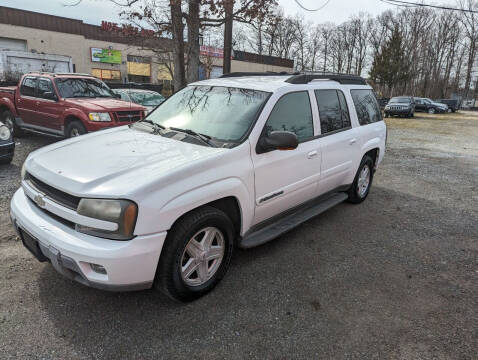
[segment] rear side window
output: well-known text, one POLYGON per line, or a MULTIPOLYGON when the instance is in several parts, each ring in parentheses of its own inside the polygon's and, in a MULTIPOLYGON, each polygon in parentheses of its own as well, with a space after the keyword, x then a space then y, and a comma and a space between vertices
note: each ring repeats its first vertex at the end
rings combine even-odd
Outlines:
POLYGON ((372 90, 367 90, 351 90, 352 99, 353 99, 357 113, 360 125, 365 125, 380 121, 382 120, 379 106, 375 96, 372 90))
POLYGON ((315 92, 317 104, 318 105, 321 125, 321 135, 351 127, 350 118, 346 101, 344 94, 340 91, 334 90, 316 90, 315 92))
POLYGON ((273 109, 266 124, 265 129, 268 133, 274 131, 287 131, 295 133, 297 136, 300 143, 314 137, 312 112, 308 92, 304 91, 302 92, 296 92, 287 94, 278 100, 273 109))
POLYGON ((28 96, 35 96, 35 91, 37 80, 36 78, 32 77, 26 77, 23 81, 20 91, 21 95, 28 96))

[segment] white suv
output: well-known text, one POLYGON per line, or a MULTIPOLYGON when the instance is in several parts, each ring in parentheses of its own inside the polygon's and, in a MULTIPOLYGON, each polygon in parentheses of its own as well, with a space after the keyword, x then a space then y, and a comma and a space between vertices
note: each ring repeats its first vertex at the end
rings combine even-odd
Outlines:
POLYGON ((22 185, 11 201, 12 221, 26 247, 41 261, 48 261, 63 275, 89 286, 111 290, 135 290, 153 287, 178 300, 189 301, 199 297, 213 288, 227 272, 234 247, 250 248, 271 240, 344 200, 358 204, 368 196, 374 173, 385 153, 386 127, 372 89, 360 77, 340 75, 258 75, 230 74, 221 78, 194 83, 172 96, 142 121, 131 125, 102 131, 55 143, 31 153, 22 169, 22 185))

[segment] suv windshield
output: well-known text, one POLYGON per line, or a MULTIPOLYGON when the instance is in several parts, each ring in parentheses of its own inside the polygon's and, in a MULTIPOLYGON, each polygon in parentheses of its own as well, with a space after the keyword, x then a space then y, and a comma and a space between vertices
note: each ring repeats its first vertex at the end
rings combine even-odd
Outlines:
POLYGON ((390 100, 390 103, 411 103, 410 98, 406 97, 395 97, 390 100))
POLYGON ((269 93, 255 90, 210 86, 189 86, 172 96, 146 118, 150 121, 167 128, 188 129, 224 142, 238 142, 246 133, 256 118, 262 106, 268 98, 269 93))
POLYGON ((107 97, 115 97, 115 96, 108 86, 101 81, 93 78, 59 78, 54 80, 56 84, 61 97, 66 98, 84 98, 107 97))
POLYGON ((128 92, 129 95, 132 101, 138 104, 140 104, 144 106, 156 106, 162 103, 165 99, 163 96, 158 93, 152 92, 128 92))

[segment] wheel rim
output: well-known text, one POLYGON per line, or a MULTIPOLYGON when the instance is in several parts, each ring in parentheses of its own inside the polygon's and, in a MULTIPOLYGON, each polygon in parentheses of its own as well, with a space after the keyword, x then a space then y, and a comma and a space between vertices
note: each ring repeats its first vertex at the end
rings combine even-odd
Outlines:
POLYGON ((436 113, 435 112, 435 110, 433 109, 429 109, 429 113, 432 114, 436 113))
POLYGON ((11 132, 12 133, 13 133, 14 127, 14 125, 12 117, 9 114, 5 119, 5 124, 9 129, 11 132))
POLYGON ((188 242, 183 253, 180 264, 180 271, 183 281, 190 286, 198 286, 202 285, 211 279, 218 270, 223 260, 225 248, 225 242, 224 237, 221 231, 214 227, 207 227, 197 232, 188 242))
POLYGON ((77 128, 73 128, 70 132, 70 136, 72 137, 76 137, 81 135, 78 129, 77 128))
POLYGON ((360 172, 357 184, 357 191, 358 195, 362 198, 366 195, 369 187, 370 181, 370 170, 368 165, 365 165, 360 172))

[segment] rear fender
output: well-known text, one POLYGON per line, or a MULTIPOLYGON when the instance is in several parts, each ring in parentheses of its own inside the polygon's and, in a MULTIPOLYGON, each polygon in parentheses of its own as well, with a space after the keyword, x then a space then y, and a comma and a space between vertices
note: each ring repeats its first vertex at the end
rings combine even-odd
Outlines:
POLYGON ((10 98, 6 97, 1 97, 0 100, 0 108, 5 107, 15 116, 13 117, 19 117, 19 115, 17 111, 16 110, 14 103, 10 98))

